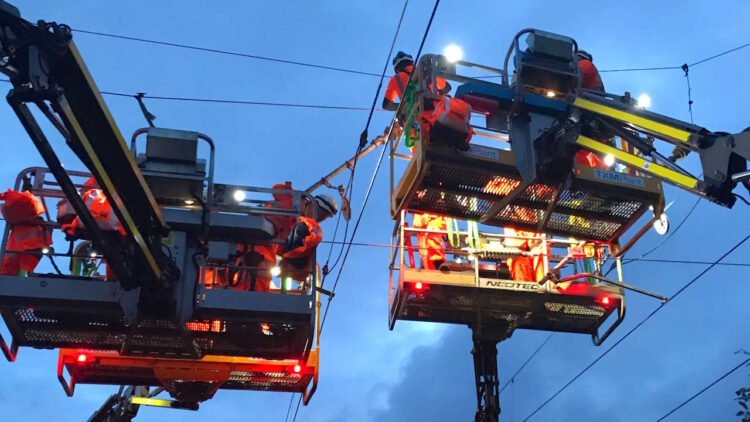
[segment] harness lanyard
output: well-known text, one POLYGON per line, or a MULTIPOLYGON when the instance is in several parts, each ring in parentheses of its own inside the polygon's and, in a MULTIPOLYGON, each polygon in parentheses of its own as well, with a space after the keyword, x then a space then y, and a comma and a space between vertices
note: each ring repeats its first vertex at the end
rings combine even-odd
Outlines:
POLYGON ((446 218, 447 222, 448 237, 449 245, 453 248, 460 248, 460 235, 458 225, 458 220, 451 218, 446 218))
POLYGON ((469 248, 476 250, 480 250, 480 245, 478 231, 478 223, 475 221, 467 221, 467 230, 468 232, 467 241, 469 248))

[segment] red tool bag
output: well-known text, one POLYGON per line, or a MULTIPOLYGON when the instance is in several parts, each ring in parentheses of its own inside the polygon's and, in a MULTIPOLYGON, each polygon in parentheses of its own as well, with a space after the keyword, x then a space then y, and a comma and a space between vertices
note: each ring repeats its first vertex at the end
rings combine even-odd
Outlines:
POLYGON ((470 124, 471 112, 471 106, 465 101, 448 96, 444 96, 439 99, 434 101, 434 109, 424 111, 420 117, 423 134, 428 134, 429 142, 434 142, 446 144, 454 147, 460 150, 466 150, 473 135, 473 129, 470 124))

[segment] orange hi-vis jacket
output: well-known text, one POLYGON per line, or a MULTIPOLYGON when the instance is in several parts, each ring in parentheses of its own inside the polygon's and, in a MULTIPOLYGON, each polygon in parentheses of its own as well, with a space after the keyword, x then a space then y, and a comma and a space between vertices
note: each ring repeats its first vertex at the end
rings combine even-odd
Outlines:
MULTIPOLYGON (((84 183, 84 187, 89 188, 81 196, 97 224, 103 231, 118 231, 122 236, 126 234, 124 228, 120 223, 110 204, 108 199, 101 189, 96 188, 97 184, 95 178, 90 178, 84 183)), ((75 237, 81 233, 85 228, 79 217, 77 217, 69 224, 63 224, 62 229, 67 235, 75 237)))
POLYGON ((590 60, 579 58, 578 65, 582 80, 581 83, 582 88, 603 92, 605 91, 605 89, 601 77, 597 68, 590 60))
POLYGON ((323 240, 323 235, 322 230, 319 225, 314 219, 300 215, 293 231, 296 233, 306 233, 303 239, 295 239, 296 242, 286 245, 286 249, 282 255, 282 272, 287 276, 298 281, 304 281, 313 269, 313 263, 312 261, 313 253, 317 247, 323 240))
MULTIPOLYGON (((291 216, 281 216, 274 215, 266 217, 274 226, 275 238, 281 240, 286 239, 296 222, 296 218, 291 216)), ((292 194, 284 194, 274 193, 273 195, 275 204, 266 204, 266 208, 278 208, 284 210, 290 210, 294 208, 292 194)), ((283 184, 275 184, 271 189, 278 190, 294 190, 290 182, 287 182, 283 184)))
MULTIPOLYGON (((521 250, 527 252, 534 252, 534 256, 520 256, 507 259, 507 264, 510 270, 511 278, 516 281, 539 282, 545 277, 546 273, 545 256, 538 245, 533 247, 530 243, 529 239, 508 239, 506 244, 517 247, 521 250)), ((535 238, 540 238, 541 234, 525 231, 521 231, 506 227, 504 230, 506 235, 535 238)), ((550 252, 548 247, 547 256, 550 252)))
POLYGON ((42 216, 45 211, 42 201, 28 192, 18 192, 10 190, 0 195, 0 200, 5 201, 0 209, 4 218, 11 227, 11 231, 6 246, 6 251, 0 269, 0 275, 15 275, 22 271, 30 272, 34 270, 42 257, 37 254, 25 254, 19 252, 30 251, 37 251, 52 245, 51 233, 42 223, 42 216))
MULTIPOLYGON (((590 60, 579 58, 578 64, 580 73, 582 78, 581 83, 582 88, 603 92, 605 89, 600 75, 597 68, 590 60)), ((604 170, 608 169, 601 156, 592 152, 584 150, 579 150, 576 154, 575 160, 578 165, 601 169, 604 170)))
POLYGON ((250 267, 237 271, 233 278, 233 283, 237 288, 241 290, 261 292, 269 292, 272 278, 270 274, 271 269, 276 265, 277 245, 273 244, 267 245, 249 245, 247 248, 238 246, 238 255, 236 263, 239 267, 250 267))
MULTIPOLYGON (((435 270, 437 262, 445 261, 446 257, 444 243, 443 244, 444 235, 441 233, 425 233, 421 232, 417 234, 418 248, 423 269, 435 270)), ((413 219, 413 224, 414 228, 431 230, 446 230, 446 221, 445 217, 437 215, 425 213, 415 213, 413 219)))
MULTIPOLYGON (((387 101, 393 102, 402 99, 413 70, 413 65, 411 66, 406 66, 403 71, 399 72, 390 79, 385 92, 384 97, 387 101)), ((446 86, 446 81, 442 78, 437 78, 437 82, 438 90, 443 90, 446 86)))

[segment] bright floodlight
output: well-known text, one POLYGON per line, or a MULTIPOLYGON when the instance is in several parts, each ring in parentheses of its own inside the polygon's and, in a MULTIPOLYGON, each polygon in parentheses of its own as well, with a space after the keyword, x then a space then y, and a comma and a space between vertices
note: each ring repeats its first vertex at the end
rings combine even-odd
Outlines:
POLYGON ((273 277, 277 277, 281 274, 281 270, 280 267, 276 266, 275 266, 271 268, 270 272, 273 277))
POLYGON ((463 59, 463 52, 461 48, 455 44, 451 44, 446 46, 443 52, 443 54, 449 62, 454 63, 463 59))
POLYGON ((234 192, 233 196, 235 200, 235 201, 240 202, 244 201, 246 197, 245 192, 240 190, 238 190, 234 192))
POLYGON ((547 90, 546 92, 546 96, 551 98, 556 96, 555 92, 551 90, 547 90))
POLYGON ((660 235, 665 235, 669 230, 669 220, 666 214, 664 212, 657 221, 653 223, 654 230, 660 235))
POLYGON ((642 94, 638 97, 637 102, 637 107, 645 109, 650 108, 652 104, 651 97, 647 94, 642 94))
POLYGON ((604 158, 604 164, 608 167, 612 167, 615 163, 615 158, 613 155, 609 154, 607 154, 604 158))

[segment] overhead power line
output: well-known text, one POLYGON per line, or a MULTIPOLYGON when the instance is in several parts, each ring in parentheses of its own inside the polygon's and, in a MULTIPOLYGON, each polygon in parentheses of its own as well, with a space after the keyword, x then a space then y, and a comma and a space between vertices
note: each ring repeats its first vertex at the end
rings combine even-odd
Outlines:
MULTIPOLYGON (((392 131, 395 119, 391 122, 391 129, 386 137, 387 141, 383 148, 379 157, 364 198, 362 206, 359 213, 342 261, 339 267, 335 281, 331 293, 335 292, 341 277, 344 266, 348 257, 363 215, 367 205, 386 151, 388 150, 388 146, 392 135, 392 131)), ((415 63, 419 60, 425 43, 430 31, 435 16, 441 0, 436 0, 421 41, 420 46, 415 57, 415 63)), ((329 298, 322 318, 320 331, 322 331, 325 324, 333 295, 333 293, 329 298)), ((395 115, 397 117, 405 102, 401 101, 395 115)))
POLYGON ((549 341, 553 337, 555 333, 551 332, 545 339, 529 357, 507 381, 500 390, 498 394, 500 394, 511 384, 515 381, 515 378, 539 352, 549 341))
POLYGON ((711 383, 671 410, 658 419, 657 422, 664 420, 668 417, 687 404, 704 393, 715 385, 723 380, 730 375, 738 370, 742 367, 750 363, 750 358, 748 358, 727 372, 722 375, 711 383))
POLYGON ((333 66, 317 64, 279 58, 263 56, 241 52, 232 51, 215 48, 203 47, 193 45, 156 40, 115 34, 79 29, 73 29, 74 32, 98 36, 163 46, 217 54, 278 63, 339 72, 369 76, 377 77, 381 77, 380 74, 369 72, 333 66))
MULTIPOLYGON (((298 108, 348 111, 369 111, 370 107, 360 106, 342 106, 322 104, 310 104, 247 100, 240 100, 190 97, 153 95, 143 94, 140 98, 161 101, 171 101, 186 102, 207 103, 226 104, 241 105, 298 108)), ((131 94, 122 92, 108 91, 99 91, 104 95, 118 97, 137 98, 139 94, 131 94)), ((0 78, 0 82, 10 83, 10 80, 0 78)), ((387 110, 379 109, 375 109, 375 111, 382 112, 387 110)))
MULTIPOLYGON (((712 261, 708 261, 684 259, 666 259, 644 258, 633 258, 627 262, 635 262, 633 261, 652 263, 680 264, 693 265, 710 265, 714 263, 712 261)), ((397 249, 402 247, 401 246, 374 242, 352 242, 351 241, 352 246, 378 248, 397 249)), ((737 267, 750 267, 750 263, 723 263, 717 263, 716 266, 737 267)), ((347 245, 351 242, 334 241, 328 241, 324 240, 320 243, 326 244, 339 245, 347 245)), ((404 246, 404 250, 417 250, 421 248, 418 246, 404 246)))
POLYGON ((749 239, 750 235, 747 235, 696 276, 689 281, 676 292, 670 296, 668 301, 661 304, 637 324, 622 337, 596 358, 584 368, 527 416, 522 420, 525 422, 531 418, 553 400, 558 396, 608 354, 623 342, 655 315, 696 282, 749 239))
MULTIPOLYGON (((309 104, 263 101, 222 99, 216 98, 204 98, 177 96, 144 95, 143 98, 154 100, 223 104, 300 108, 351 111, 369 111, 370 107, 358 106, 340 106, 321 104, 309 104)), ((188 48, 217 53, 235 55, 243 55, 244 53, 227 52, 222 50, 190 46, 184 46, 172 43, 103 33, 93 31, 75 30, 78 32, 90 34, 137 41, 157 43, 163 45, 188 48)), ((346 69, 279 59, 256 56, 259 58, 284 63, 304 65, 311 67, 355 73, 381 77, 378 73, 362 72, 346 69)), ((682 65, 662 67, 627 68, 621 69, 604 69, 599 72, 620 72, 682 69, 682 65)), ((737 47, 724 51, 693 63, 688 66, 693 67, 745 48, 750 46, 750 42, 737 47)), ((135 98, 137 94, 108 91, 101 91, 104 95, 135 98)), ((477 78, 492 78, 496 76, 481 76, 477 78)), ((7 79, 0 79, 0 82, 11 82, 7 79)), ((247 53, 246 57, 257 58, 247 53)), ((380 108, 376 111, 385 111, 380 108)))
MULTIPOLYGON (((381 78, 384 76, 377 73, 328 65, 305 62, 234 51, 211 47, 203 47, 194 45, 116 34, 80 29, 73 29, 74 32, 85 34, 142 43, 189 50, 251 59, 319 69, 381 78)), ((681 64, 676 66, 662 66, 640 67, 605 69, 600 70, 600 73, 633 72, 675 70, 683 69, 681 64)), ((743 49, 750 46, 750 43, 746 43, 718 53, 697 61, 688 65, 691 67, 696 66, 723 56, 743 49)), ((488 76, 480 78, 493 78, 497 76, 488 76)))
POLYGON ((667 70, 671 70, 680 69, 680 66, 666 66, 664 67, 652 67, 630 68, 608 69, 599 70, 600 73, 606 73, 627 72, 653 71, 667 70))
MULTIPOLYGON (((368 111, 369 107, 345 106, 340 106, 321 104, 310 104, 292 103, 245 100, 237 100, 206 98, 168 96, 150 95, 144 94, 142 98, 151 100, 174 101, 188 102, 213 103, 243 105, 269 106, 276 107, 302 108, 317 109, 338 110, 361 111, 368 111)), ((106 91, 100 91, 104 95, 123 97, 130 97, 135 98, 137 94, 130 94, 118 92, 106 91)))
MULTIPOLYGON (((354 182, 356 170, 360 155, 367 144, 368 140, 368 132, 380 93, 385 75, 388 70, 389 62, 392 56, 409 2, 405 0, 392 40, 381 74, 381 75, 369 112, 365 127, 361 134, 354 156, 354 159, 350 171, 350 176, 344 193, 350 204, 353 197, 354 182)), ((320 285, 323 285, 327 276, 338 264, 343 255, 345 247, 343 244, 332 267, 328 266, 332 250, 332 245, 329 251, 329 255, 323 268, 323 280, 320 285)), ((351 219, 347 219, 345 225, 343 236, 344 240, 347 238, 351 219)), ((334 234, 334 241, 342 215, 342 213, 339 213, 334 234)))
POLYGON ((706 58, 695 62, 688 66, 693 67, 715 59, 734 52, 745 48, 750 46, 750 43, 746 43, 741 45, 719 53, 706 58))
MULTIPOLYGON (((343 260, 338 270, 337 276, 327 302, 324 314, 320 324, 319 336, 323 329, 329 309, 344 266, 348 257, 350 249, 369 199, 372 187, 377 176, 382 160, 383 156, 382 153, 373 173, 372 178, 364 199, 351 236, 348 246, 342 245, 333 267, 337 266, 343 254, 343 260), (344 253, 344 247, 347 251, 344 253)), ((360 136, 347 187, 344 192, 348 197, 351 204, 355 175, 359 154, 366 145, 368 135, 367 135, 372 116, 376 108, 376 103, 379 96, 383 81, 383 77, 381 77, 371 106, 365 128, 360 136)), ((384 76, 388 68, 388 63, 391 57, 403 23, 404 16, 408 6, 409 0, 405 0, 393 37, 392 41, 381 76, 384 76)), ((331 256, 332 246, 324 267, 325 271, 321 285, 322 286, 330 270, 328 267, 328 260, 331 256)), ((301 393, 299 398, 292 422, 296 422, 297 416, 302 398, 301 393)), ((349 219, 347 219, 343 236, 345 242, 349 229, 349 219)), ((337 230, 342 213, 339 213, 336 226, 337 230)), ((387 146, 383 146, 383 152, 387 151, 387 146)), ((425 38, 429 29, 429 23, 425 35, 425 38)), ((431 16, 430 23, 433 21, 431 16)), ((435 6, 436 10, 438 1, 435 6)), ((434 16, 435 10, 432 11, 434 16)))

